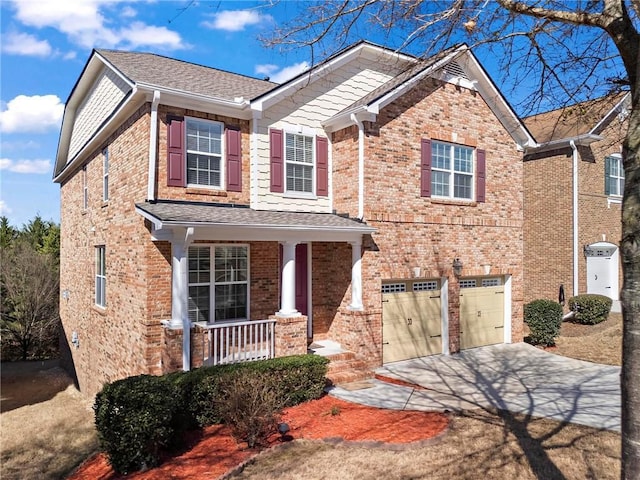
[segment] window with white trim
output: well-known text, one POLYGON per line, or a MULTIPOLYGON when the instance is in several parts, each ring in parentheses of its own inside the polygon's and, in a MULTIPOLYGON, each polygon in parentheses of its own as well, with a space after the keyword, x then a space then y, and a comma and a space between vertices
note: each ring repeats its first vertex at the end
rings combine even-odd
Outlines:
POLYGON ((223 167, 222 154, 224 124, 217 122, 190 118, 186 118, 186 155, 187 185, 192 185, 222 188, 223 167))
POLYGON ((95 271, 95 305, 102 307, 106 307, 106 250, 104 245, 95 247, 95 258, 96 262, 95 271))
POLYGON ((103 201, 109 201, 109 152, 107 147, 102 151, 103 157, 103 201))
POLYGON ((249 271, 249 247, 245 245, 216 245, 214 246, 191 246, 188 251, 188 312, 191 322, 212 322, 248 319, 249 271))
POLYGON ((473 200, 474 190, 474 149, 469 147, 432 141, 431 189, 432 196, 456 199, 469 200, 473 200))
POLYGON ((624 170, 621 156, 616 154, 617 155, 612 155, 605 158, 605 194, 613 196, 622 196, 624 191, 624 184, 625 180, 624 175, 624 170))
POLYGON ((83 204, 82 202, 83 207, 82 207, 85 211, 88 207, 88 192, 87 171, 87 167, 85 164, 82 169, 82 173, 83 195, 83 204))
POLYGON ((286 174, 286 192, 313 193, 314 173, 315 162, 314 159, 313 136, 285 132, 285 152, 286 174))

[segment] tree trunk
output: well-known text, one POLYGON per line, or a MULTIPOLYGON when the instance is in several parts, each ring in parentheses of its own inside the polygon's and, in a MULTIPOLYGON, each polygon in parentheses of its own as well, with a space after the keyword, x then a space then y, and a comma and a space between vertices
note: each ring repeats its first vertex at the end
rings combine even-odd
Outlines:
POLYGON ((640 88, 632 86, 632 107, 629 119, 629 129, 623 145, 623 152, 625 175, 625 185, 622 209, 622 232, 621 247, 623 270, 622 306, 623 312, 623 353, 621 379, 622 407, 621 417, 622 435, 622 480, 636 480, 640 478, 640 164, 640 88))

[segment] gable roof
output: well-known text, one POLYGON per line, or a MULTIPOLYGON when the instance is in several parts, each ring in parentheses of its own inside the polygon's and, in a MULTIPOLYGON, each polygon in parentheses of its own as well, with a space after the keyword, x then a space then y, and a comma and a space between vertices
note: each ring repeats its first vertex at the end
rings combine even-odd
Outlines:
POLYGON ((246 99, 251 99, 273 88, 276 84, 272 82, 166 57, 157 54, 99 49, 95 52, 129 79, 132 83, 198 94, 233 101, 239 97, 246 99))
POLYGON ((629 96, 629 92, 620 92, 589 100, 565 107, 542 113, 525 118, 524 122, 539 143, 542 144, 589 135, 597 135, 599 129, 611 115, 619 113, 623 108, 629 96))

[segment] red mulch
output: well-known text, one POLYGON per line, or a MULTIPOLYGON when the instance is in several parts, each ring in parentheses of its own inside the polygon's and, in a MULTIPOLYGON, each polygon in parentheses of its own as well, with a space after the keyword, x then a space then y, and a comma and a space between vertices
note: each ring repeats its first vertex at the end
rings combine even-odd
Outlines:
MULTIPOLYGON (((287 409, 282 418, 291 428, 289 435, 294 439, 310 439, 341 438, 348 441, 377 441, 395 444, 404 444, 428 439, 438 435, 446 429, 449 422, 447 417, 442 413, 388 410, 369 407, 344 401, 328 396, 287 409)), ((236 442, 231 436, 227 427, 217 425, 206 428, 191 449, 180 455, 166 459, 159 467, 123 477, 114 473, 109 466, 106 456, 102 452, 90 458, 69 476, 67 480, 115 480, 123 478, 139 480, 182 479, 196 480, 217 478, 257 453, 236 442)), ((280 443, 279 435, 274 435, 271 441, 272 445, 280 443)))

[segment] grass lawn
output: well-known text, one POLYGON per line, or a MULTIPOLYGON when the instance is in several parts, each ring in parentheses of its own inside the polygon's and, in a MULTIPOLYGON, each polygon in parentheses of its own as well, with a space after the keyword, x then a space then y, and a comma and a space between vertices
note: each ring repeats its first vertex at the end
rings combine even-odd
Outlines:
MULTIPOLYGON (((378 447, 363 447, 346 443, 334 444, 308 440, 297 440, 282 448, 265 452, 233 478, 260 479, 384 479, 506 479, 603 479, 619 477, 620 453, 620 434, 587 427, 499 412, 477 410, 453 416, 450 430, 426 445, 395 450, 378 447)), ((14 364, 2 364, 0 475, 2 479, 38 478, 43 480, 62 478, 98 448, 90 402, 79 394, 55 362, 21 362, 14 364)), ((620 365, 622 321, 620 314, 612 314, 608 320, 596 326, 583 326, 565 322, 556 346, 550 352, 580 359, 616 365, 620 365)))

